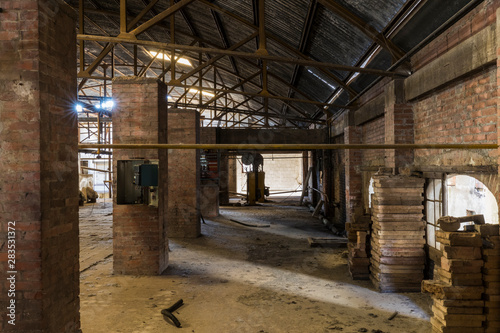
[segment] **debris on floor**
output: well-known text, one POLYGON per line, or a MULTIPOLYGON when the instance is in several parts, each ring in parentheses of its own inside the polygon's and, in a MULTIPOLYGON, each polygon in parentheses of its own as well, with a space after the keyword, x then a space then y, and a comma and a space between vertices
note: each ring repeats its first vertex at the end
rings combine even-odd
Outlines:
POLYGON ((166 309, 161 310, 161 314, 166 317, 170 319, 174 324, 176 327, 181 328, 181 324, 178 319, 177 319, 173 313, 175 311, 180 308, 183 304, 183 299, 180 299, 180 300, 170 307, 166 309))
POLYGON ((310 247, 347 247, 347 239, 345 238, 317 238, 309 237, 308 240, 310 247))
POLYGON ((262 224, 249 222, 245 222, 233 219, 230 219, 230 221, 243 225, 249 227, 261 228, 265 228, 270 227, 270 224, 262 224))
POLYGON ((309 247, 306 238, 334 238, 319 220, 312 217, 306 208, 280 203, 260 206, 222 207, 220 217, 207 219, 205 224, 201 224, 202 237, 194 239, 169 239, 169 264, 163 275, 151 276, 122 275, 113 273, 113 256, 105 258, 113 252, 112 231, 111 202, 103 203, 99 201, 80 208, 80 228, 81 268, 87 268, 80 276, 82 331, 96 333, 154 333, 171 331, 205 333, 255 332, 284 333, 323 332, 353 333, 365 326, 370 333, 373 328, 388 333, 427 333, 432 329, 429 321, 430 296, 420 294, 382 294, 375 292, 370 281, 353 281, 349 275, 346 258, 342 255, 347 249, 332 247, 309 247), (182 297, 185 305, 172 313, 183 326, 175 329, 173 319, 160 315, 160 310, 169 308, 182 297), (246 228, 230 221, 230 219, 273 225, 269 228, 246 228), (396 310, 400 313, 398 320, 388 321, 388 317, 396 310), (378 314, 373 318, 369 313, 378 314))

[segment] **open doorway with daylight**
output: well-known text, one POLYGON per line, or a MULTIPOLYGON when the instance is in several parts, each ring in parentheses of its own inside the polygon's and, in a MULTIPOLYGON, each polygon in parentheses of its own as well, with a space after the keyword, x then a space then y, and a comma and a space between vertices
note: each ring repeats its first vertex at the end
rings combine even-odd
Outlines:
MULTIPOLYGON (((258 182, 261 182, 263 194, 261 202, 265 200, 281 201, 285 200, 290 201, 298 201, 302 191, 303 181, 303 157, 302 153, 270 153, 260 155, 258 182)), ((255 173, 253 168, 254 166, 248 154, 233 157, 236 159, 236 183, 237 193, 231 193, 233 198, 235 194, 244 199, 248 198, 252 199, 254 195, 252 190, 255 182, 253 175, 255 173)))
MULTIPOLYGON (((474 215, 484 215, 485 223, 492 224, 499 224, 498 205, 493 193, 479 180, 469 175, 449 174, 437 174, 431 178, 427 178, 425 193, 425 205, 426 239, 430 258, 433 259, 433 253, 440 249, 440 244, 436 241, 435 232, 440 229, 437 225, 437 220, 443 216, 449 216, 460 217, 474 215)), ((470 224, 473 222, 464 222, 459 230, 463 230, 466 224, 470 224)))

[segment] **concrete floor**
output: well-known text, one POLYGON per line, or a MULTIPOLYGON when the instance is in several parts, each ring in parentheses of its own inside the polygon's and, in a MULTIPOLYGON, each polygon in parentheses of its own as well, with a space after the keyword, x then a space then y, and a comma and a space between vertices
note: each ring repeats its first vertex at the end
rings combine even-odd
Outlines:
POLYGON ((369 281, 352 281, 348 274, 344 248, 310 248, 306 237, 333 237, 307 209, 286 202, 272 203, 254 207, 228 207, 221 209, 221 217, 206 220, 202 227, 203 236, 197 239, 170 239, 170 265, 163 276, 118 276, 112 274, 112 203, 108 201, 87 205, 80 210, 81 258, 81 320, 83 333, 140 332, 208 332, 361 332, 426 333, 432 330, 429 322, 430 298, 422 294, 382 294, 375 292, 369 281), (183 328, 177 328, 159 312, 180 299, 184 299, 184 305, 175 312, 183 328), (229 219, 271 225, 266 228, 251 228, 229 221, 229 219), (393 320, 387 320, 395 311, 400 312, 393 320))

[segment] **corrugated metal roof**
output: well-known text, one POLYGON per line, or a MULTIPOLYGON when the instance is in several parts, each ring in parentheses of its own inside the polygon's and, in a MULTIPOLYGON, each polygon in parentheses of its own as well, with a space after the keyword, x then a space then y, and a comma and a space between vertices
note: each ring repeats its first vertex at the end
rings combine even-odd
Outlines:
MULTIPOLYGON (((387 49, 378 47, 372 35, 362 29, 373 29, 380 33, 387 33, 393 24, 402 23, 399 29, 389 38, 402 53, 407 52, 425 38, 435 29, 467 4, 470 0, 438 1, 402 0, 265 0, 267 50, 270 55, 288 59, 311 59, 319 62, 386 70, 392 65, 393 59, 387 49), (361 20, 362 26, 355 26, 351 20, 361 20), (409 13, 405 12, 416 7, 419 12, 409 13), (395 22, 406 17, 407 21, 395 22)), ((321 103, 332 102, 342 105, 349 103, 351 97, 347 89, 356 95, 379 77, 371 74, 359 74, 337 69, 299 66, 286 62, 267 61, 267 68, 269 72, 268 91, 282 99, 269 99, 270 114, 280 114, 284 111, 291 117, 322 117, 322 106, 299 102, 281 100, 288 97, 305 100, 309 98, 321 103)), ((196 41, 196 46, 223 49, 238 43, 258 31, 258 0, 199 0, 191 3, 175 14, 176 44, 189 45, 196 41)), ((119 1, 84 0, 86 11, 85 34, 116 37, 120 32, 119 1)), ((229 89, 255 73, 262 67, 263 62, 255 58, 222 56, 215 64, 217 68, 217 88, 229 89)), ((116 75, 133 75, 133 45, 123 44, 114 48, 116 75)), ((170 26, 168 18, 137 37, 140 39, 170 43, 170 26)), ((91 64, 105 46, 103 42, 85 42, 86 64, 91 64)), ((149 0, 127 0, 127 10, 129 23, 148 4, 149 0)), ((261 74, 235 90, 254 93, 260 93, 263 84, 261 74)), ((191 60, 192 67, 180 65, 176 68, 178 77, 198 66, 198 53, 184 51, 185 56, 191 60)), ((146 14, 140 24, 169 8, 169 1, 158 1, 150 12, 146 14)), ((154 48, 138 46, 138 62, 139 72, 152 58, 146 51, 154 48)), ((145 74, 153 77, 160 74, 163 66, 168 66, 170 61, 157 60, 145 74)), ((257 36, 235 51, 253 54, 259 46, 257 36)), ((250 107, 262 113, 262 97, 255 95, 254 100, 243 104, 240 108, 250 107)), ((208 71, 203 81, 208 90, 213 89, 214 68, 206 68, 202 72, 208 71)), ((250 96, 232 93, 229 99, 239 104, 250 96)), ((66 0, 68 4, 77 10, 79 0, 66 0)), ((203 62, 218 55, 204 52, 203 62)), ((193 78, 186 80, 184 84, 193 84, 200 74, 195 74, 193 78)), ((87 94, 99 94, 99 88, 88 89, 87 94)), ((308 126, 306 119, 302 123, 293 120, 293 125, 308 126)), ((104 63, 111 63, 111 55, 104 57, 104 63)), ((103 75, 102 68, 98 67, 95 76, 103 75)), ((89 80, 89 85, 96 85, 101 81, 89 80)), ((340 108, 330 107, 331 112, 339 112, 340 108)), ((173 91, 182 92, 185 88, 177 88, 173 91)), ((292 122, 283 122, 287 127, 292 122)), ((166 81, 171 80, 168 72, 166 81)))

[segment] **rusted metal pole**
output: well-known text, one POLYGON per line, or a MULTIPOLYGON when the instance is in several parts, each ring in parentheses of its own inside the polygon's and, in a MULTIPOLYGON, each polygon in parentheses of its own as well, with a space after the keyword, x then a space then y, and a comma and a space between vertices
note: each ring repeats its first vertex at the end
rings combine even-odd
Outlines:
POLYGON ((127 33, 127 11, 126 0, 120 0, 120 33, 127 33))
POLYGON ((266 39, 265 26, 265 0, 259 0, 258 4, 259 6, 259 11, 258 9, 259 15, 259 48, 257 51, 258 54, 268 55, 266 39))
MULTIPOLYGON (((176 79, 176 63, 175 48, 171 49, 170 61, 171 65, 171 78, 170 82, 171 84, 175 82, 177 82, 176 79)), ((175 44, 175 13, 170 16, 170 44, 175 44)), ((170 0, 170 5, 171 9, 175 4, 175 0, 170 0)))

